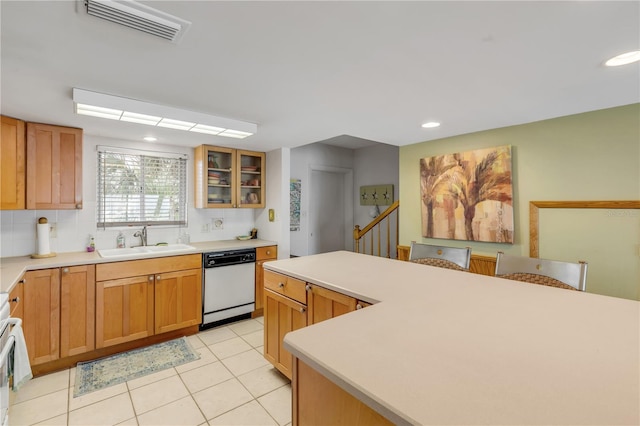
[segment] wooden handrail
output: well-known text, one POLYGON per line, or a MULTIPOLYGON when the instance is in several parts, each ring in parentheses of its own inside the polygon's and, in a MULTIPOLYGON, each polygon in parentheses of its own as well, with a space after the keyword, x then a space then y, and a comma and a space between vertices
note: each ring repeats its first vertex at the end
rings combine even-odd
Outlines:
MULTIPOLYGON (((378 241, 377 245, 378 256, 381 256, 381 233, 379 225, 385 220, 387 220, 387 224, 386 237, 387 241, 386 248, 386 257, 390 258, 391 246, 390 240, 391 236, 390 222, 389 217, 393 212, 398 210, 399 206, 399 201, 396 201, 361 230, 358 224, 356 225, 353 232, 354 242, 354 251, 360 252, 360 240, 363 239, 363 251, 366 251, 366 235, 377 226, 378 228, 378 241)), ((370 254, 374 255, 374 235, 370 234, 370 254)), ((398 245, 399 220, 396 215, 396 241, 394 247, 398 245)))
POLYGON ((354 231, 354 239, 359 239, 376 225, 378 224, 388 216, 399 207, 399 201, 395 201, 395 202, 379 215, 371 222, 367 225, 361 230, 359 229, 359 225, 356 225, 354 231), (358 231, 358 233, 355 232, 358 231))

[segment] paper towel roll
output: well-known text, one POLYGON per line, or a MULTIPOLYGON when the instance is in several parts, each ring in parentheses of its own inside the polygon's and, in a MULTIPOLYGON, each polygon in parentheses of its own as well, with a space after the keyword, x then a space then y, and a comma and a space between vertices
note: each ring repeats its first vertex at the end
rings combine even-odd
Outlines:
POLYGON ((45 255, 50 254, 50 240, 49 236, 50 228, 48 223, 37 223, 37 255, 45 255))

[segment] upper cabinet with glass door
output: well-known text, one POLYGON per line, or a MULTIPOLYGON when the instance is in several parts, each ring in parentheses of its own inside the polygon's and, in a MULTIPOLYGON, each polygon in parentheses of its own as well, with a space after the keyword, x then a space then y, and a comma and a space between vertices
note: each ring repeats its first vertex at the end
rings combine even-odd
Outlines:
POLYGON ((265 204, 265 154, 260 152, 237 150, 237 169, 239 186, 237 194, 239 207, 260 208, 264 208, 265 204))
POLYGON ((265 153, 244 151, 227 148, 203 145, 195 148, 195 208, 264 208, 265 153))

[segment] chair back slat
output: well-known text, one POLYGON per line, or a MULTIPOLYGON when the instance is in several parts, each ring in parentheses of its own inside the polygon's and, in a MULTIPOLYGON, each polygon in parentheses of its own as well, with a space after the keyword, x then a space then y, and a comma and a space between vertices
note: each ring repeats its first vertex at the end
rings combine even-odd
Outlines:
POLYGON ((495 276, 527 282, 565 288, 562 286, 539 277, 549 277, 573 289, 582 291, 586 291, 586 284, 587 262, 567 262, 545 259, 508 255, 502 252, 498 252, 496 262, 495 276), (517 279, 515 274, 520 275, 517 279))
POLYGON ((418 263, 447 268, 467 271, 469 268, 471 252, 471 248, 459 248, 424 244, 415 242, 412 242, 410 247, 409 260, 418 263), (450 266, 452 264, 458 266, 458 268, 450 266))

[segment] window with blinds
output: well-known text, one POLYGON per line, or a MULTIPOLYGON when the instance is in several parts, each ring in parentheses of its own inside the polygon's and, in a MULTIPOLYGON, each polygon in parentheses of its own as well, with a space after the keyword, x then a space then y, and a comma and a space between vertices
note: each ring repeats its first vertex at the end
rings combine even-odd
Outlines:
POLYGON ((187 185, 186 175, 187 159, 185 155, 154 152, 146 152, 142 153, 114 148, 98 147, 97 212, 97 227, 108 227, 132 225, 186 225, 187 185))

